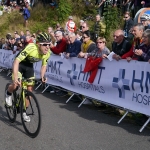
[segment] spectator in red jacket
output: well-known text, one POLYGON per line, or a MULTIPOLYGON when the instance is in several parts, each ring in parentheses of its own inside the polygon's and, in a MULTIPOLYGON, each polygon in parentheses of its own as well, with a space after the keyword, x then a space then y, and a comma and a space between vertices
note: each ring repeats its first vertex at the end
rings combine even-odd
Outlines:
POLYGON ((129 52, 125 53, 121 58, 123 59, 127 59, 129 62, 131 59, 135 59, 136 61, 137 57, 134 53, 135 50, 138 49, 139 49, 139 47, 142 42, 142 37, 144 29, 144 27, 141 23, 137 23, 139 24, 134 25, 132 29, 132 33, 134 36, 134 40, 132 44, 132 46, 129 52))
POLYGON ((50 48, 53 53, 59 55, 61 53, 62 53, 66 51, 67 42, 65 38, 64 39, 63 34, 61 31, 57 31, 55 32, 55 36, 57 43, 55 47, 51 42, 50 48))

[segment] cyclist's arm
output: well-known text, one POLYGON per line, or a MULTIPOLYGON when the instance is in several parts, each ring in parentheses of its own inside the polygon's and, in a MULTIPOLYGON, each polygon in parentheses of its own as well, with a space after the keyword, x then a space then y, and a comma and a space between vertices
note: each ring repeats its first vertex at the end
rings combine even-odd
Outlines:
POLYGON ((48 60, 50 56, 51 52, 49 52, 45 57, 45 59, 44 57, 42 61, 41 74, 42 82, 44 82, 45 81, 44 76, 46 71, 48 60))
POLYGON ((46 81, 45 80, 44 76, 46 71, 46 67, 48 66, 42 66, 41 69, 41 74, 42 82, 46 81))
POLYGON ((13 72, 14 78, 14 82, 18 81, 18 70, 20 61, 17 59, 16 58, 13 64, 13 72))

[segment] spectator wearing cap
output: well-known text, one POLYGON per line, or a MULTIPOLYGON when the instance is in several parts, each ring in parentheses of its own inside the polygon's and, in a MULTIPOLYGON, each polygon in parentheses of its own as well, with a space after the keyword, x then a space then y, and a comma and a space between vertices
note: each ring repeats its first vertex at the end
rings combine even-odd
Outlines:
POLYGON ((56 46, 52 43, 51 42, 50 48, 53 53, 57 55, 60 55, 58 54, 62 53, 66 51, 67 42, 65 38, 63 37, 63 33, 60 31, 56 31, 55 33, 55 37, 57 42, 55 43, 57 43, 56 46))
POLYGON ((74 21, 73 22, 73 18, 74 17, 70 16, 69 17, 65 27, 65 30, 71 32, 75 32, 76 30, 76 25, 74 21))
POLYGON ((141 23, 142 23, 145 28, 145 30, 148 29, 150 29, 150 14, 148 14, 144 13, 140 18, 141 23))

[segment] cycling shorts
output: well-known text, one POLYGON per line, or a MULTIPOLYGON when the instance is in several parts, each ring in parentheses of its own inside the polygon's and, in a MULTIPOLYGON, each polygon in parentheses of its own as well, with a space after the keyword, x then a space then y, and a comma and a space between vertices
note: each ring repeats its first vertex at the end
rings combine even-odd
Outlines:
MULTIPOLYGON (((35 81, 34 83, 35 75, 34 74, 34 70, 33 66, 28 66, 21 63, 19 64, 18 77, 18 78, 23 79, 21 78, 30 79, 27 83, 27 85, 34 85, 35 81)), ((12 80, 14 80, 14 76, 12 74, 12 80)))

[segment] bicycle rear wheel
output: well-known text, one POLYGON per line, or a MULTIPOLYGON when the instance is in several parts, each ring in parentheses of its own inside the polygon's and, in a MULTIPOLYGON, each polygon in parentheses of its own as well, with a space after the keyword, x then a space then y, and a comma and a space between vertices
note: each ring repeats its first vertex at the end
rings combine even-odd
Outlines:
POLYGON ((21 118, 23 126, 26 132, 30 137, 34 138, 39 134, 41 126, 41 117, 40 108, 38 102, 36 98, 32 92, 26 90, 25 93, 26 100, 27 98, 29 101, 29 105, 27 109, 26 110, 27 117, 28 115, 30 118, 30 122, 25 122, 23 118, 23 114, 25 106, 23 98, 21 101, 21 118))
MULTIPOLYGON (((15 104, 16 96, 16 92, 13 92, 12 95, 12 106, 7 106, 6 102, 5 101, 5 106, 8 117, 11 123, 14 123, 16 120, 17 112, 15 104)), ((8 83, 5 88, 5 94, 4 98, 6 99, 6 90, 7 90, 9 85, 11 84, 9 83, 8 83)))

